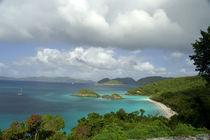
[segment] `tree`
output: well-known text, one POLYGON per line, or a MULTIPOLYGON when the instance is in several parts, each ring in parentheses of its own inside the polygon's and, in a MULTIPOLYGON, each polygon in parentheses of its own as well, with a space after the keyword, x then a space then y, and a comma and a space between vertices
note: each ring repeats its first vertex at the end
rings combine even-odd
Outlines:
POLYGON ((201 30, 200 32, 202 36, 203 37, 199 38, 199 42, 197 39, 196 42, 193 44, 192 44, 194 51, 195 54, 190 56, 189 55, 190 59, 194 61, 194 65, 196 65, 196 71, 199 71, 199 75, 200 75, 206 79, 209 85, 210 79, 210 25, 207 30, 207 32, 201 30))
POLYGON ((0 132, 0 140, 1 140, 1 136, 3 140, 14 140, 18 139, 29 140, 43 140, 47 139, 51 140, 55 140, 59 139, 59 137, 63 140, 67 139, 67 137, 64 132, 60 131, 65 127, 65 123, 63 119, 58 115, 57 115, 53 117, 52 115, 48 114, 41 116, 39 114, 36 114, 32 115, 26 120, 22 122, 14 121, 16 122, 11 123, 11 124, 10 128, 6 129, 2 132, 2 135, 0 132))

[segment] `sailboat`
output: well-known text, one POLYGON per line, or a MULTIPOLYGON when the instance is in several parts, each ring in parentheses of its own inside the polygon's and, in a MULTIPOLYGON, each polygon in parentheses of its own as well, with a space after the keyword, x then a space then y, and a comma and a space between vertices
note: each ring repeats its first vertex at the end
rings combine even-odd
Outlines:
POLYGON ((21 96, 24 95, 22 93, 22 89, 21 87, 20 92, 18 92, 18 94, 16 95, 21 96))

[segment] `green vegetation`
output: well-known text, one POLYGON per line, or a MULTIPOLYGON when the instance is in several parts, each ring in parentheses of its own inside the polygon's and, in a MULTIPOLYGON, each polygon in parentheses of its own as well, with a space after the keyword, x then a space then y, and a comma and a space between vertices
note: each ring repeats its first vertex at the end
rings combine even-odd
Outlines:
POLYGON ((81 90, 77 93, 71 96, 87 97, 100 97, 100 95, 92 91, 86 89, 82 89, 84 90, 81 90))
POLYGON ((113 79, 105 78, 101 80, 100 79, 97 83, 97 85, 102 85, 106 84, 104 85, 108 84, 106 85, 123 84, 136 84, 143 85, 154 82, 165 79, 170 79, 166 77, 156 76, 151 76, 149 77, 142 78, 137 81, 136 81, 132 78, 128 77, 122 78, 117 78, 113 79))
POLYGON ((122 85, 123 83, 119 81, 115 80, 111 80, 103 83, 100 84, 105 85, 122 85))
POLYGON ((139 87, 128 91, 129 96, 130 95, 146 95, 151 96, 150 98, 163 103, 167 105, 177 112, 180 114, 177 116, 172 117, 172 119, 186 123, 189 123, 196 127, 205 127, 209 129, 210 127, 210 94, 209 90, 206 85, 206 81, 201 77, 197 76, 192 76, 194 77, 185 77, 163 80, 149 84, 148 84, 143 87, 139 87))
POLYGON ((72 133, 68 136, 72 139, 86 140, 90 139, 97 140, 118 139, 122 140, 131 139, 137 139, 157 137, 181 136, 187 135, 191 135, 205 133, 209 133, 208 129, 202 128, 195 128, 190 125, 185 124, 181 123, 177 123, 177 124, 163 117, 159 117, 143 116, 144 110, 132 112, 133 113, 127 113, 122 109, 121 109, 115 113, 114 112, 108 113, 102 116, 96 113, 93 113, 89 114, 87 118, 83 118, 78 121, 78 125, 76 127, 72 128, 72 133), (142 115, 138 115, 140 114, 140 111, 142 115))
POLYGON ((105 95, 101 96, 98 94, 92 91, 86 89, 82 89, 84 90, 81 90, 77 93, 72 95, 72 96, 87 97, 97 97, 98 98, 99 97, 111 99, 123 99, 123 97, 119 96, 121 95, 115 94, 110 95, 112 96, 108 95, 105 95))
POLYGON ((115 85, 130 84, 136 84, 136 81, 133 79, 129 77, 124 77, 126 78, 117 78, 113 79, 105 78, 101 80, 100 79, 97 83, 99 86, 100 84, 105 85, 115 85))
POLYGON ((139 79, 136 83, 140 85, 144 85, 154 82, 166 79, 170 79, 169 78, 158 76, 150 76, 152 77, 147 77, 139 79))
POLYGON ((30 140, 40 140, 44 139, 49 140, 54 140, 57 138, 55 137, 62 139, 62 138, 66 138, 65 132, 60 131, 65 127, 65 123, 64 121, 59 115, 53 116, 49 114, 46 115, 41 116, 39 115, 33 115, 31 116, 26 120, 22 122, 14 121, 16 122, 11 123, 11 124, 10 128, 3 130, 1 135, 0 139, 7 140, 15 140, 19 139, 30 140))
POLYGON ((191 61, 192 59, 194 61, 194 65, 196 65, 196 71, 199 71, 199 75, 200 75, 205 78, 208 82, 209 85, 210 83, 210 25, 207 30, 207 32, 205 32, 201 30, 200 32, 202 36, 202 38, 199 38, 199 41, 195 40, 197 41, 193 44, 192 44, 194 51, 195 54, 191 56, 190 55, 191 61))
POLYGON ((112 94, 111 96, 109 95, 103 95, 102 98, 115 99, 125 99, 123 97, 117 94, 112 94))
POLYGON ((65 124, 64 120, 57 115, 54 117, 48 114, 43 116, 37 115, 33 115, 25 121, 21 122, 12 122, 11 127, 2 131, 2 135, 0 135, 0 139, 7 140, 25 139, 30 140, 66 140, 97 140, 118 139, 122 140, 131 139, 137 139, 158 137, 180 136, 201 134, 210 133, 210 131, 204 128, 196 128, 188 124, 180 123, 182 122, 177 123, 173 120, 169 120, 163 117, 149 116, 144 116, 144 110, 136 111, 131 113, 127 113, 122 109, 121 109, 115 113, 114 112, 108 113, 104 115, 100 115, 96 113, 90 113, 87 118, 83 118, 78 121, 78 125, 71 129, 71 132, 67 137, 66 132, 62 132, 63 127, 64 129, 65 124))

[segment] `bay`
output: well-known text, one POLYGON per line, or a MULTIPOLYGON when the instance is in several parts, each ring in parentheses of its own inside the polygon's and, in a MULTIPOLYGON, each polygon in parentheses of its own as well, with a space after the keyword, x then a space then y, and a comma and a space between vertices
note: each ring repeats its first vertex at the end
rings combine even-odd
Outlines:
POLYGON ((125 95, 126 91, 133 88, 137 87, 137 85, 128 85, 110 86, 90 84, 66 83, 52 83, 36 82, 14 81, 0 81, 0 128, 3 129, 8 128, 13 121, 22 121, 28 118, 32 114, 41 114, 41 115, 49 113, 53 115, 59 114, 65 120, 66 126, 64 130, 68 133, 73 126, 77 125, 77 121, 83 117, 87 117, 87 114, 95 112, 96 113, 103 114, 108 113, 112 111, 116 112, 118 110, 122 108, 127 112, 131 112, 142 109, 146 110, 145 114, 156 115, 160 115, 162 114, 161 110, 152 103, 145 101, 148 96, 129 96, 125 95), (113 100, 101 98, 77 97, 71 95, 76 93, 82 89, 86 89, 91 90, 100 94, 101 95, 110 95, 116 93, 122 96, 127 99, 119 100, 113 100), (18 96, 17 94, 21 87, 23 90, 23 96, 18 96))

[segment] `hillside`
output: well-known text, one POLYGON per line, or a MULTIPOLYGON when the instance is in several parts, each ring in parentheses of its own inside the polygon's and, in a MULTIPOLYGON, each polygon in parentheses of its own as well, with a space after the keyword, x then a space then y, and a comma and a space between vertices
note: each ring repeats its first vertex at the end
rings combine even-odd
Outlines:
POLYGON ((125 84, 121 82, 116 80, 112 80, 108 81, 100 84, 105 85, 121 85, 125 84))
POLYGON ((132 78, 128 77, 122 78, 116 78, 112 79, 106 78, 102 79, 97 82, 99 84, 103 84, 111 81, 111 83, 114 79, 114 81, 118 81, 122 83, 123 84, 133 84, 144 85, 154 82, 166 79, 170 79, 166 77, 156 76, 150 76, 152 77, 148 77, 142 78, 137 81, 136 81, 132 78))
POLYGON ((148 77, 142 78, 136 81, 136 84, 143 85, 144 85, 154 82, 161 81, 159 80, 170 79, 166 77, 156 76, 152 76, 148 77))
POLYGON ((100 80, 96 83, 102 83, 110 81, 110 79, 109 78, 105 78, 100 80))
POLYGON ((178 118, 185 122, 193 124, 195 126, 204 126, 210 129, 210 94, 209 90, 206 86, 206 81, 201 78, 202 77, 196 76, 192 76, 194 77, 183 77, 163 80, 145 85, 145 86, 132 89, 127 92, 128 95, 144 95, 151 96, 150 98, 163 103, 169 106, 174 110, 179 113, 178 118))
POLYGON ((107 85, 111 84, 109 85, 116 84, 136 84, 136 82, 133 78, 127 77, 123 78, 117 78, 113 79, 105 78, 101 80, 100 79, 97 83, 99 84, 107 85))
POLYGON ((127 77, 125 78, 116 78, 111 80, 116 80, 122 82, 124 84, 136 84, 136 82, 133 78, 127 77))

